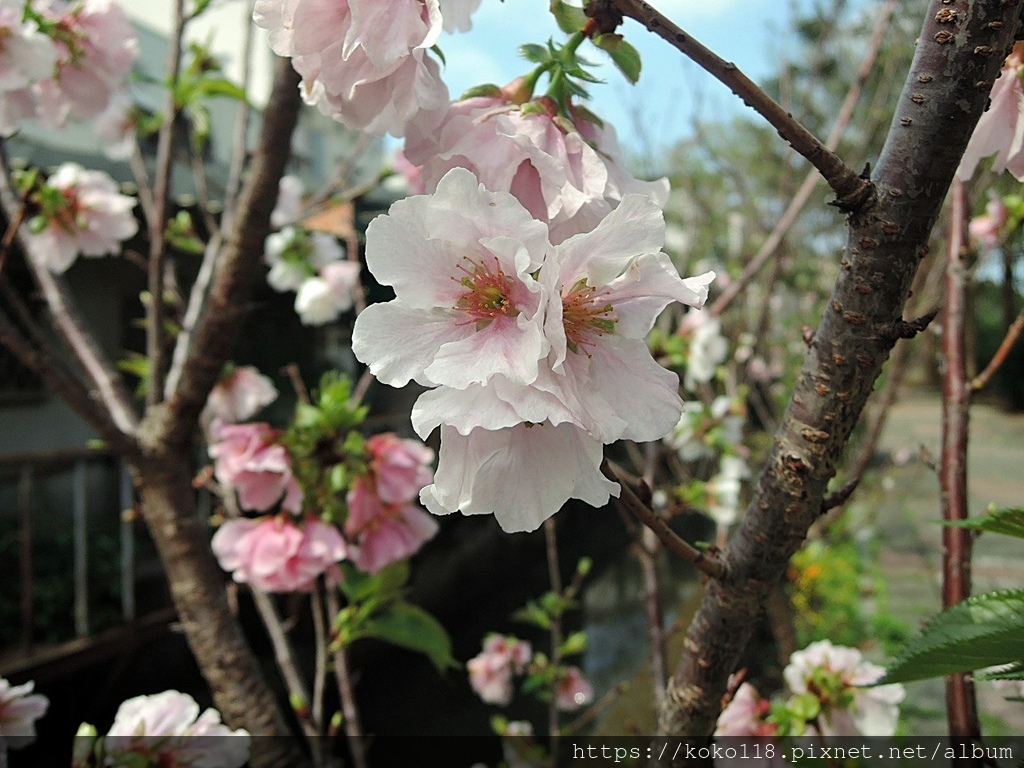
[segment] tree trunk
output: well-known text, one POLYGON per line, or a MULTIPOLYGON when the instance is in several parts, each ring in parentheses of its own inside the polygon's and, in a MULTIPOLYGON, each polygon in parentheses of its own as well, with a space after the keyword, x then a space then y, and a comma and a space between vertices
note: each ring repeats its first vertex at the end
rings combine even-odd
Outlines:
POLYGON ((826 488, 884 363, 897 339, 912 336, 923 324, 903 322, 901 313, 945 194, 1017 28, 1022 0, 931 0, 912 64, 873 182, 875 197, 850 215, 848 241, 835 286, 741 528, 723 553, 726 577, 711 581, 685 641, 685 653, 670 683, 661 716, 662 729, 667 735, 704 741, 713 733, 728 681, 769 594, 820 513, 826 488))
POLYGON ((174 604, 190 648, 211 690, 225 722, 234 728, 244 728, 255 736, 270 736, 254 742, 250 764, 255 768, 289 768, 307 763, 292 737, 258 663, 229 607, 224 586, 225 575, 218 566, 210 548, 208 525, 198 517, 187 455, 160 455, 135 461, 133 469, 140 490, 142 513, 164 566, 174 604))

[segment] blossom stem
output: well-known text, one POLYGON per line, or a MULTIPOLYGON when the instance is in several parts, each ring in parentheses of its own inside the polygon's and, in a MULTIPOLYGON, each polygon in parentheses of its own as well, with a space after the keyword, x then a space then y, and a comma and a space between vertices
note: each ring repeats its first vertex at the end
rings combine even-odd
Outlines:
POLYGON ((726 61, 696 40, 643 0, 596 0, 588 5, 587 12, 601 24, 601 32, 611 32, 621 21, 623 16, 636 20, 653 33, 661 37, 724 84, 766 120, 792 147, 815 167, 837 195, 837 205, 844 211, 858 211, 868 206, 875 197, 872 184, 847 165, 741 71, 734 63, 726 61))
MULTIPOLYGON (((354 689, 350 674, 345 647, 340 645, 333 653, 333 663, 342 707, 343 723, 353 763, 356 768, 368 768, 364 741, 354 689)), ((332 619, 338 615, 340 609, 336 591, 328 588, 326 594, 328 614, 332 619)))
POLYGON ((667 522, 659 516, 636 495, 624 470, 613 462, 606 459, 601 464, 602 471, 608 478, 621 483, 621 495, 615 502, 633 514, 655 533, 668 549, 681 557, 707 576, 714 579, 722 579, 726 572, 725 565, 718 557, 698 549, 681 538, 669 527, 667 522))

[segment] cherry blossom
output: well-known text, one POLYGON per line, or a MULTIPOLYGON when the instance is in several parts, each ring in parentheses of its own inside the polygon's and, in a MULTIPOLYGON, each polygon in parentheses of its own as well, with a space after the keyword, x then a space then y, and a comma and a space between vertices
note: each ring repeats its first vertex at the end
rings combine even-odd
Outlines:
POLYGON ((426 53, 436 43, 443 24, 437 0, 256 0, 253 17, 257 25, 270 30, 270 45, 276 54, 291 57, 294 68, 303 77, 301 88, 305 100, 351 128, 377 134, 402 135, 406 123, 421 111, 440 111, 449 99, 440 75, 438 64, 426 53))
POLYGON ((382 501, 391 504, 408 502, 416 498, 421 489, 432 481, 433 473, 430 467, 435 453, 425 445, 415 440, 398 438, 394 433, 382 433, 374 435, 367 439, 366 447, 371 457, 370 467, 374 480, 376 493, 382 501))
POLYGON ((708 481, 706 488, 709 497, 708 504, 708 513, 720 526, 731 526, 739 517, 739 499, 742 486, 742 481, 750 476, 750 471, 745 461, 737 456, 724 456, 721 461, 719 472, 708 481))
POLYGON ((506 707, 511 701, 513 693, 512 681, 513 673, 522 674, 526 669, 532 655, 532 649, 529 643, 514 637, 491 634, 485 640, 482 652, 466 663, 471 686, 484 702, 506 707))
POLYGON ((272 226, 276 228, 284 227, 293 223, 301 211, 304 187, 300 178, 292 174, 287 174, 280 179, 279 186, 278 198, 270 220, 272 226))
POLYGON ((215 459, 215 474, 219 481, 237 490, 241 508, 253 511, 267 511, 280 501, 283 508, 296 514, 301 511, 302 491, 292 473, 290 457, 284 447, 277 443, 279 432, 265 423, 227 424, 216 422, 211 427, 210 456, 215 459))
POLYGON ((766 722, 766 718, 770 711, 770 701, 762 698, 755 687, 745 682, 739 686, 730 702, 722 712, 718 719, 714 735, 730 737, 771 736, 777 731, 776 727, 766 722))
POLYGON ((132 754, 146 756, 151 762, 145 764, 165 766, 188 766, 196 768, 241 768, 249 759, 251 740, 249 733, 243 729, 233 731, 221 722, 220 712, 211 708, 201 713, 199 706, 191 696, 172 690, 157 694, 139 696, 125 701, 119 707, 105 741, 107 753, 114 759, 132 754))
POLYGON ((465 169, 454 169, 440 182, 434 195, 410 197, 394 204, 387 215, 375 218, 367 230, 366 264, 378 282, 394 287, 396 300, 367 307, 357 318, 353 332, 353 352, 384 384, 403 386, 413 379, 424 385, 443 385, 463 389, 474 383, 485 383, 497 374, 527 385, 538 376, 538 361, 548 352, 543 327, 544 298, 533 273, 540 268, 548 248, 545 225, 533 219, 509 193, 488 191, 465 169))
POLYGON ((0 4, 0 136, 8 136, 16 130, 20 121, 32 116, 35 110, 35 101, 28 87, 33 83, 50 77, 57 62, 58 52, 51 39, 39 31, 38 25, 33 21, 24 21, 24 2, 20 0, 3 0, 0 4))
POLYGON ((36 739, 35 722, 45 714, 49 706, 49 700, 41 694, 33 694, 34 682, 29 682, 19 686, 12 686, 8 680, 0 677, 0 754, 4 753, 4 743, 14 750, 31 744, 36 739))
POLYGON ((114 95, 122 90, 140 49, 134 29, 125 14, 113 0, 85 0, 74 4, 61 2, 53 3, 44 8, 44 15, 57 24, 54 38, 58 51, 58 60, 54 76, 35 83, 33 87, 39 117, 53 126, 62 126, 69 116, 81 119, 91 119, 103 112, 114 95))
POLYGON ((722 364, 728 356, 728 342, 722 334, 721 327, 721 320, 703 311, 690 311, 685 315, 679 333, 688 337, 690 341, 687 353, 687 362, 684 383, 687 390, 695 391, 697 385, 707 383, 713 379, 718 366, 722 364))
POLYGON ((204 418, 211 421, 215 419, 229 423, 237 423, 249 418, 277 398, 278 393, 271 380, 252 366, 240 366, 233 370, 220 380, 210 392, 204 412, 204 418))
POLYGON ((344 526, 345 534, 356 544, 350 548, 349 559, 361 570, 373 573, 394 562, 411 557, 427 541, 437 533, 438 525, 435 520, 421 509, 407 502, 386 503, 369 483, 361 479, 355 483, 347 498, 349 513, 344 526))
POLYGON ((621 163, 621 154, 613 133, 581 120, 577 131, 559 117, 551 101, 530 102, 547 109, 525 111, 507 95, 468 98, 451 104, 439 127, 410 125, 404 152, 410 162, 421 167, 422 180, 430 192, 452 168, 462 167, 472 171, 489 191, 510 191, 536 219, 550 224, 550 238, 555 244, 574 234, 591 230, 628 193, 648 194, 661 207, 668 198, 668 182, 664 179, 657 182, 640 182, 628 174, 621 163))
POLYGON ((556 707, 563 711, 573 711, 589 704, 593 701, 594 693, 592 686, 577 666, 570 666, 559 679, 556 685, 555 696, 556 707))
POLYGON ((1024 44, 1017 42, 1009 56, 991 90, 989 107, 982 115, 970 139, 956 174, 965 181, 971 178, 981 159, 994 154, 993 170, 998 173, 1007 170, 1019 180, 1024 180, 1024 122, 1020 119, 1024 111, 1024 92, 1020 78, 1024 62, 1024 44))
POLYGON ((315 579, 325 573, 333 580, 337 578, 334 564, 346 558, 347 550, 344 540, 336 527, 324 523, 314 517, 308 517, 299 525, 282 515, 257 519, 237 518, 228 520, 218 529, 211 542, 212 549, 223 569, 231 572, 234 580, 268 592, 283 592, 306 591, 312 589, 315 579))
POLYGON ((102 142, 103 153, 109 158, 116 160, 129 160, 136 148, 136 132, 137 108, 127 91, 120 91, 111 98, 107 106, 94 122, 95 133, 102 142))
POLYGON ((603 444, 572 424, 522 423, 513 427, 495 430, 474 429, 464 436, 454 427, 442 425, 440 454, 434 481, 420 492, 420 500, 433 514, 443 515, 458 511, 464 514, 492 514, 505 532, 532 531, 557 512, 569 498, 578 498, 595 507, 603 507, 611 495, 618 496, 620 487, 600 473, 603 444))
POLYGON ((41 217, 45 225, 39 232, 30 236, 33 244, 31 253, 53 272, 60 273, 66 271, 80 254, 92 257, 119 252, 121 242, 134 236, 139 228, 133 213, 135 198, 118 194, 116 181, 101 171, 90 171, 75 163, 63 163, 46 182, 46 188, 39 195, 43 200, 41 217))
POLYGON ((353 307, 355 294, 359 287, 361 266, 358 262, 342 260, 329 263, 320 268, 319 275, 305 280, 299 287, 296 295, 295 308, 303 324, 315 326, 327 324, 335 320, 343 313, 353 307))
POLYGON ((885 674, 884 668, 864 660, 860 650, 835 645, 822 639, 793 654, 782 674, 791 692, 798 695, 811 692, 822 697, 821 736, 893 736, 898 718, 898 705, 905 697, 905 689, 899 683, 868 688, 857 687, 871 685, 885 674))
POLYGON ((969 233, 972 240, 986 249, 992 249, 999 245, 1002 230, 1009 218, 1009 211, 1002 198, 990 192, 990 198, 986 205, 986 213, 972 219, 969 225, 969 233))
POLYGON ((343 259, 346 254, 334 236, 316 232, 312 233, 290 226, 270 234, 264 242, 264 260, 271 268, 266 279, 271 287, 280 292, 298 291, 305 281, 315 276, 323 267, 343 259))

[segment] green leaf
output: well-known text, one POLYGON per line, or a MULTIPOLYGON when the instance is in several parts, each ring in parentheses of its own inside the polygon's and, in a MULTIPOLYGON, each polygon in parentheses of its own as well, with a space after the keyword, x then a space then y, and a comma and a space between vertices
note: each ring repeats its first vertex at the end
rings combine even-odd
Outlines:
POLYGON ((218 96, 244 102, 246 99, 245 89, 239 85, 225 78, 205 78, 196 85, 195 89, 198 96, 208 98, 218 96))
POLYGON ((965 520, 951 521, 945 521, 946 525, 1008 535, 1024 539, 1024 508, 1008 508, 991 511, 987 514, 970 518, 965 520))
POLYGON ((1024 659, 1024 589, 994 591, 972 597, 942 612, 929 621, 920 634, 911 640, 890 667, 886 676, 876 684, 913 681, 1016 662, 1024 659))
POLYGON ((451 641, 444 627, 432 616, 417 606, 404 602, 398 602, 387 612, 376 617, 366 624, 365 634, 376 637, 408 649, 424 653, 440 672, 459 666, 453 657, 451 651, 451 641))
POLYGON ((547 46, 532 43, 528 43, 519 46, 518 50, 521 56, 529 61, 540 64, 544 64, 551 60, 551 53, 547 46))
POLYGON ((586 650, 587 644, 587 634, 583 630, 572 634, 565 640, 561 648, 561 652, 563 656, 573 655, 582 653, 586 650))
POLYGON ((572 6, 561 0, 551 0, 550 5, 550 9, 560 29, 565 33, 570 35, 582 29, 588 19, 583 9, 572 6))
POLYGON ((619 35, 613 34, 604 34, 593 39, 594 44, 608 53, 616 66, 631 84, 636 84, 639 78, 642 66, 639 52, 619 35))

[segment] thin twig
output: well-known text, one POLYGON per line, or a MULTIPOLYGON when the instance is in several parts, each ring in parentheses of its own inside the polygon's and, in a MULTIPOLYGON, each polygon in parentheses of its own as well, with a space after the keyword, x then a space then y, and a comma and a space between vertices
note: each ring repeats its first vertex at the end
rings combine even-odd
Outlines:
POLYGON ((135 180, 139 200, 148 226, 152 227, 152 222, 157 219, 156 208, 154 200, 152 187, 145 161, 137 141, 132 145, 132 152, 129 159, 129 164, 135 180))
POLYGON ((1004 338, 996 352, 985 368, 971 383, 971 390, 978 391, 985 387, 1007 358, 1011 350, 1024 331, 1024 312, 1022 312, 1010 326, 1004 338))
MULTIPOLYGON (((661 584, 657 566, 661 548, 659 539, 652 529, 641 525, 636 555, 640 565, 643 581, 645 618, 651 653, 650 664, 654 697, 654 722, 657 723, 657 714, 660 710, 668 681, 668 675, 663 606, 660 593, 661 584)), ((645 445, 643 481, 653 489, 661 442, 650 442, 645 445)))
POLYGON ((18 206, 13 216, 9 220, 7 229, 0 244, 0 275, 2 275, 5 264, 19 228, 24 220, 28 206, 28 200, 31 190, 27 188, 21 192, 18 206))
POLYGON ((725 565, 717 557, 697 549, 681 538, 668 526, 667 522, 652 511, 637 495, 631 487, 625 472, 613 462, 606 459, 601 464, 602 471, 608 478, 620 483, 622 495, 615 501, 637 517, 656 534, 669 550, 680 556, 710 578, 721 579, 725 574, 725 565))
POLYGON ((173 166, 174 146, 179 109, 176 92, 180 74, 182 42, 185 23, 184 0, 176 0, 167 66, 168 76, 167 93, 164 102, 163 122, 159 132, 156 161, 153 218, 149 223, 150 248, 148 282, 149 302, 147 307, 146 348, 149 365, 149 379, 147 389, 147 404, 152 405, 164 400, 164 378, 165 358, 163 341, 164 333, 163 280, 167 245, 165 228, 169 207, 173 166))
MULTIPOLYGON (((352 681, 348 667, 347 654, 343 646, 333 652, 333 663, 342 707, 343 725, 355 768, 368 768, 364 739, 352 681)), ((335 589, 327 589, 326 594, 328 613, 333 626, 333 619, 339 614, 339 603, 335 589)))
MULTIPOLYGON (((946 291, 942 320, 943 384, 942 444, 940 468, 940 482, 943 519, 947 521, 965 520, 969 514, 967 488, 967 457, 969 434, 969 410, 971 391, 967 378, 966 345, 966 325, 968 278, 967 222, 969 215, 963 181, 953 180, 945 285, 946 291)), ((949 608, 970 596, 972 531, 954 526, 945 526, 943 530, 943 608, 949 608)), ((950 737, 974 741, 980 738, 981 732, 973 683, 966 674, 946 677, 947 720, 950 737)), ((964 760, 963 765, 981 765, 980 761, 964 760)))
MULTIPOLYGON (((818 174, 812 170, 806 176, 778 222, 753 259, 748 263, 739 277, 724 289, 709 309, 710 316, 716 316, 722 313, 745 288, 775 252, 807 203, 818 181, 818 174)), ((881 11, 866 53, 862 61, 856 80, 851 84, 832 129, 825 143, 828 150, 835 151, 851 120, 865 83, 875 64, 885 32, 898 0, 887 0, 881 11)))
POLYGON ((324 697, 327 673, 327 648, 329 641, 325 620, 325 608, 323 596, 325 587, 323 578, 318 578, 312 594, 311 607, 313 619, 315 646, 315 664, 313 685, 312 714, 313 722, 317 724, 320 734, 324 734, 324 697))
POLYGON ((837 206, 844 211, 858 211, 869 205, 874 198, 873 185, 849 167, 832 151, 824 145, 733 64, 724 60, 697 41, 662 14, 642 0, 596 0, 588 5, 587 13, 596 19, 601 32, 613 32, 624 16, 634 19, 653 33, 664 39, 728 87, 767 121, 792 147, 815 167, 837 195, 837 206))

